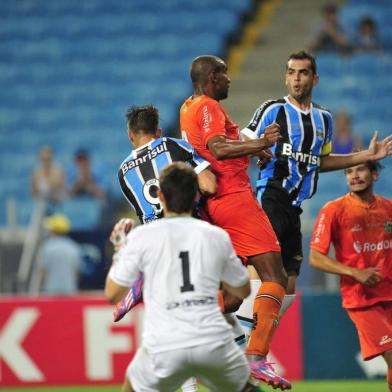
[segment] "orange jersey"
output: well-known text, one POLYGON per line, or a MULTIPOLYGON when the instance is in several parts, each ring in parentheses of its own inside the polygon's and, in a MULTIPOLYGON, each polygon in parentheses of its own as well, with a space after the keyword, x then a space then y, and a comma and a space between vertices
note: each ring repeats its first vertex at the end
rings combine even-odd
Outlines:
POLYGON ((336 260, 351 267, 362 268, 376 267, 380 269, 383 280, 375 287, 368 287, 347 276, 341 276, 341 289, 343 300, 343 307, 348 308, 366 307, 379 302, 392 300, 392 201, 376 195, 372 204, 363 203, 350 194, 348 194, 325 205, 321 210, 318 216, 311 242, 311 248, 323 254, 328 254, 331 242, 335 249, 336 260))
POLYGON ((215 100, 206 96, 201 96, 196 98, 190 97, 186 101, 182 106, 180 112, 180 124, 183 135, 202 157, 211 163, 211 169, 216 176, 218 187, 215 197, 219 197, 225 194, 239 192, 251 188, 247 170, 249 162, 249 158, 245 157, 223 160, 219 161, 212 155, 207 146, 208 141, 213 137, 218 136, 223 136, 229 139, 235 140, 239 140, 239 128, 229 117, 222 106, 215 100))

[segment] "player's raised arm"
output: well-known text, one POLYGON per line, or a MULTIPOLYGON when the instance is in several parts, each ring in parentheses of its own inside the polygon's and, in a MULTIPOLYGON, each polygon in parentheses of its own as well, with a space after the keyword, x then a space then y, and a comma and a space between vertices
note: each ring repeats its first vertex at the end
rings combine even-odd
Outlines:
POLYGON ((392 155, 392 134, 378 142, 378 131, 375 131, 369 145, 368 149, 356 153, 340 155, 332 154, 326 156, 320 157, 320 171, 330 171, 343 169, 367 162, 368 161, 375 161, 383 159, 388 156, 392 155))

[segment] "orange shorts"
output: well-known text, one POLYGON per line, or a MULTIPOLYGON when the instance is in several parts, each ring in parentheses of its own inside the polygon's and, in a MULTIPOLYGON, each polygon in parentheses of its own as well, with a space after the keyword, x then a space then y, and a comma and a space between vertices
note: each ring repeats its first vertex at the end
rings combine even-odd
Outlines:
POLYGON ((243 257, 252 256, 269 252, 280 252, 280 247, 277 238, 266 214, 257 201, 251 190, 247 191, 229 194, 216 198, 208 199, 207 204, 207 210, 208 217, 211 223, 220 227, 227 231, 230 237, 237 255, 243 257))
POLYGON ((355 324, 359 337, 362 356, 364 360, 369 360, 389 350, 392 350, 392 301, 387 302, 381 302, 365 308, 346 309, 350 318, 355 324))

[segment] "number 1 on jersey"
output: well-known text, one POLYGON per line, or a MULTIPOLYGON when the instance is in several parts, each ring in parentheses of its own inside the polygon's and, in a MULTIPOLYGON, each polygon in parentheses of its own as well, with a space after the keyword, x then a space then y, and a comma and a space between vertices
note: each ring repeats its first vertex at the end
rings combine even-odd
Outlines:
POLYGON ((192 283, 191 285, 190 279, 189 262, 189 253, 190 252, 186 251, 184 252, 180 252, 179 255, 180 260, 181 258, 182 266, 183 282, 183 286, 180 287, 182 293, 183 292, 194 291, 194 287, 192 283))

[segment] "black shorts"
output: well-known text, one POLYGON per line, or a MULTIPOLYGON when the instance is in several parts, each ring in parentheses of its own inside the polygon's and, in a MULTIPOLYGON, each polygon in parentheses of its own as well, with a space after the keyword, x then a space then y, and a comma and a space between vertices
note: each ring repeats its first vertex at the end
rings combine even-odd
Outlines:
POLYGON ((267 187, 262 196, 262 206, 270 221, 281 245, 281 254, 284 267, 287 273, 294 272, 299 275, 301 263, 303 258, 301 226, 300 216, 302 212, 301 208, 292 206, 290 197, 282 190, 270 187, 267 187))

